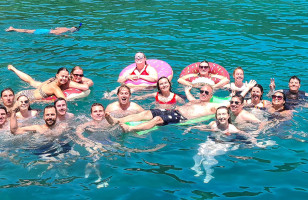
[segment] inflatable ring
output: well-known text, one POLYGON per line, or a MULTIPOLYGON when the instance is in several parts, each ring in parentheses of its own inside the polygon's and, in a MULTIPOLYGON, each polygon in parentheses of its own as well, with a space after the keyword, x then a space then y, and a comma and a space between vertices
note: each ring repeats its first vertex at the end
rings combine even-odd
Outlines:
MULTIPOLYGON (((84 91, 74 88, 68 88, 70 89, 63 90, 63 92, 68 101, 72 100, 86 97, 87 96, 90 94, 91 90, 88 90, 84 91)), ((52 95, 52 96, 42 99, 45 100, 50 101, 54 101, 58 98, 56 96, 52 95)))
MULTIPOLYGON (((158 79, 163 76, 166 77, 171 81, 173 77, 173 71, 171 67, 167 62, 160 60, 152 59, 148 59, 150 60, 146 60, 146 63, 155 68, 158 74, 158 79)), ((134 81, 129 80, 125 81, 125 84, 130 87, 131 86, 156 86, 157 83, 155 82, 150 82, 142 79, 138 79, 140 80, 134 81)), ((119 75, 120 76, 121 76, 128 71, 132 71, 135 67, 136 69, 136 63, 134 63, 124 68, 119 75)))
MULTIPOLYGON (((228 71, 223 67, 215 63, 213 63, 209 62, 210 69, 209 72, 210 74, 219 75, 223 76, 229 79, 230 81, 230 77, 228 71)), ((198 62, 189 65, 183 69, 180 75, 180 78, 186 75, 191 74, 197 74, 199 73, 199 69, 198 69, 200 62, 198 62)), ((200 77, 190 77, 185 80, 191 82, 200 77)), ((214 77, 210 78, 217 84, 220 80, 219 78, 214 77)))

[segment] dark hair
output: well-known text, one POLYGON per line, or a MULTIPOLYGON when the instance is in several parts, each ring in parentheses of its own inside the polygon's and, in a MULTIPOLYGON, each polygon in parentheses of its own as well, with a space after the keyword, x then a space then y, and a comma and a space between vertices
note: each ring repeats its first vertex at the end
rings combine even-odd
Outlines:
MULTIPOLYGON (((18 96, 16 100, 18 101, 20 97, 24 96, 25 97, 29 100, 27 101, 30 101, 28 97, 28 96, 21 94, 23 95, 18 96)), ((30 102, 29 105, 28 110, 32 110, 31 105, 30 107, 30 102)), ((20 111, 18 107, 17 109, 19 111, 20 111)))
MULTIPOLYGON (((258 84, 256 84, 252 87, 255 88, 253 87, 258 87, 261 91, 261 95, 260 100, 262 100, 263 93, 263 89, 262 85, 258 84)), ((252 89, 251 90, 252 92, 252 89)))
POLYGON ((128 89, 130 96, 131 94, 131 90, 127 85, 123 84, 118 88, 117 92, 117 96, 123 87, 124 88, 128 89))
MULTIPOLYGON (((44 111, 43 114, 45 114, 46 109, 49 109, 49 108, 54 108, 55 110, 56 111, 56 109, 54 105, 48 105, 44 108, 44 111)), ((56 113, 58 113, 56 112, 56 113)))
POLYGON ((58 98, 54 101, 54 106, 56 106, 56 103, 59 101, 64 100, 66 104, 67 102, 64 98, 60 97, 58 98))
POLYGON ((162 76, 164 77, 160 77, 157 82, 157 89, 159 93, 159 94, 163 94, 162 93, 159 87, 159 82, 160 80, 165 78, 166 79, 168 80, 170 86, 169 91, 172 92, 172 89, 170 80, 166 77, 162 76))
POLYGON ((62 71, 67 71, 69 73, 68 69, 66 67, 62 67, 57 70, 57 74, 58 74, 62 71))
POLYGON ((0 109, 3 109, 7 115, 7 108, 4 106, 0 104, 0 109))
POLYGON ((95 106, 99 106, 103 107, 104 111, 105 110, 104 106, 100 103, 93 103, 91 106, 91 114, 92 112, 92 108, 95 106))
POLYGON ((235 75, 235 71, 239 69, 243 71, 243 73, 244 75, 244 70, 241 68, 243 67, 238 67, 236 68, 235 68, 233 72, 233 77, 235 75))
POLYGON ((217 111, 220 109, 226 109, 228 114, 229 114, 228 123, 231 124, 231 122, 230 111, 228 107, 224 106, 221 106, 216 109, 215 117, 217 120, 217 111))
POLYGON ((204 60, 200 62, 198 67, 203 63, 207 63, 210 68, 210 65, 208 61, 204 60))
POLYGON ((277 93, 281 93, 283 95, 284 103, 283 105, 285 106, 286 102, 286 96, 284 92, 280 91, 276 91, 276 93, 275 91, 273 95, 275 95, 277 93))
POLYGON ((4 92, 8 90, 12 92, 13 94, 14 95, 15 95, 14 91, 10 88, 6 88, 2 90, 1 93, 1 98, 3 93, 4 92))
POLYGON ((234 94, 236 95, 232 96, 231 100, 233 98, 239 98, 239 99, 241 102, 242 105, 244 101, 244 97, 239 94, 234 94))
POLYGON ((292 76, 289 80, 290 83, 291 79, 297 79, 299 82, 300 85, 301 81, 297 76, 292 76))

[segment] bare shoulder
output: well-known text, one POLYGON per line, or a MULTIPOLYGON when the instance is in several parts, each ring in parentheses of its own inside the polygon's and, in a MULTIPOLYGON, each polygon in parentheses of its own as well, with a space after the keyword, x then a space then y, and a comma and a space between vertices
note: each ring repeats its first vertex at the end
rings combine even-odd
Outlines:
POLYGON ((110 112, 114 110, 116 107, 118 109, 119 108, 119 104, 117 100, 116 102, 114 102, 110 104, 106 107, 105 112, 110 112))

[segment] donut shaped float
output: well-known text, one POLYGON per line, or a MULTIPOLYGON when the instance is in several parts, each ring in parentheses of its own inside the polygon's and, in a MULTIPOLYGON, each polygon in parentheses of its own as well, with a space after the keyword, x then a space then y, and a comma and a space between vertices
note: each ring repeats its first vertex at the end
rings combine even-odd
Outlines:
MULTIPOLYGON (((166 77, 171 81, 173 77, 173 71, 170 65, 166 62, 161 60, 153 59, 148 59, 150 60, 146 60, 147 64, 151 66, 156 69, 158 75, 158 79, 163 76, 166 77)), ((133 81, 129 80, 125 81, 125 84, 128 86, 143 86, 141 87, 148 86, 156 86, 156 82, 151 82, 141 79, 136 80, 138 81, 133 81)), ((127 72, 132 72, 135 67, 136 69, 136 63, 133 63, 124 68, 119 75, 120 76, 121 76, 127 72)))
MULTIPOLYGON (((63 92, 68 101, 72 100, 86 97, 87 96, 90 94, 91 90, 88 90, 84 91, 74 88, 68 88, 70 89, 63 90, 63 92)), ((52 95, 52 96, 42 99, 45 100, 50 101, 54 101, 58 98, 56 96, 52 95)))
MULTIPOLYGON (((230 77, 228 71, 223 67, 215 63, 209 62, 210 69, 209 72, 210 74, 219 75, 223 76, 229 79, 230 81, 230 77)), ((187 66, 183 69, 180 75, 180 78, 186 75, 191 74, 198 74, 199 72, 198 65, 199 67, 200 62, 196 62, 198 63, 194 63, 187 66)), ((197 79, 203 77, 191 77, 184 80, 191 82, 192 82, 197 79)), ((215 85, 216 84, 222 79, 220 79, 216 77, 211 77, 211 80, 214 81, 215 85)))

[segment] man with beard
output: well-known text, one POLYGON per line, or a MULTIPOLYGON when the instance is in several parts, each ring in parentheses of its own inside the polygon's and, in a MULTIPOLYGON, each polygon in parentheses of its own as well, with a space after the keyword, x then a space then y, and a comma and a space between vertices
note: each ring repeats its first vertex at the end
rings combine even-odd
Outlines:
POLYGON ((107 111, 106 114, 106 118, 109 123, 113 125, 114 124, 119 123, 124 132, 138 131, 142 130, 146 130, 151 128, 157 125, 166 125, 170 123, 178 123, 189 119, 193 119, 202 117, 210 115, 215 113, 217 107, 224 105, 225 104, 210 103, 210 99, 212 98, 213 92, 213 88, 209 85, 205 84, 200 90, 200 100, 194 100, 194 98, 189 91, 185 92, 190 102, 186 104, 175 109, 169 110, 153 109, 144 111, 137 114, 130 115, 123 118, 115 118, 111 116, 107 111), (148 122, 142 123, 136 126, 129 126, 123 123, 133 121, 141 121, 144 120, 149 120, 148 122))
POLYGON ((13 110, 11 116, 10 125, 11 133, 16 134, 23 134, 28 132, 32 132, 49 135, 57 136, 61 134, 66 128, 67 127, 63 124, 58 124, 60 125, 56 126, 56 122, 57 116, 56 109, 53 105, 49 105, 44 108, 44 112, 43 116, 45 123, 46 124, 40 125, 33 125, 29 126, 19 127, 18 126, 16 115, 16 110, 13 110))
POLYGON ((5 106, 7 110, 8 117, 10 117, 12 108, 13 108, 14 104, 14 100, 15 96, 14 91, 10 88, 6 88, 1 91, 1 99, 3 103, 4 107, 5 106))
POLYGON ((106 111, 107 112, 114 114, 120 114, 123 116, 125 116, 129 114, 133 114, 142 112, 144 109, 142 107, 135 103, 130 101, 131 93, 131 91, 129 87, 125 85, 123 85, 119 87, 117 91, 118 101, 112 103, 107 106, 106 111))
POLYGON ((2 105, 0 105, 0 130, 9 130, 9 124, 7 122, 7 111, 6 107, 5 107, 2 105))
POLYGON ((67 110, 67 103, 65 99, 60 97, 55 100, 54 105, 56 109, 57 113, 57 119, 60 121, 65 121, 70 119, 74 117, 74 114, 72 113, 68 113, 67 110))
MULTIPOLYGON (((283 92, 286 97, 286 106, 287 106, 292 109, 299 104, 307 101, 308 93, 299 90, 299 89, 301 85, 301 80, 296 76, 292 76, 289 80, 289 89, 278 90, 276 91, 283 92)), ((273 95, 276 85, 275 87, 275 82, 274 78, 272 79, 271 80, 270 87, 270 91, 268 95, 269 96, 273 95)))

